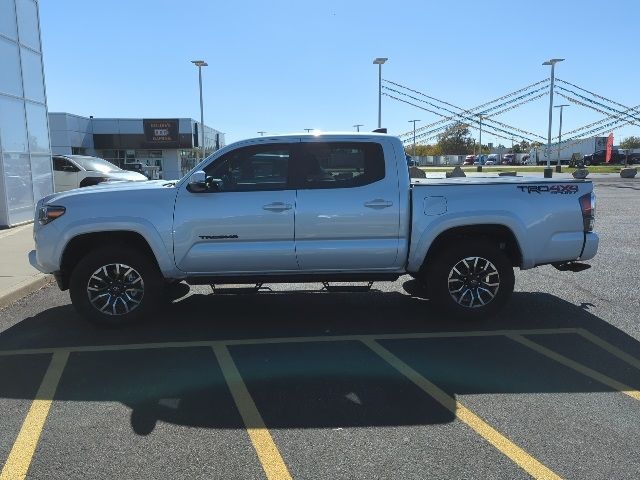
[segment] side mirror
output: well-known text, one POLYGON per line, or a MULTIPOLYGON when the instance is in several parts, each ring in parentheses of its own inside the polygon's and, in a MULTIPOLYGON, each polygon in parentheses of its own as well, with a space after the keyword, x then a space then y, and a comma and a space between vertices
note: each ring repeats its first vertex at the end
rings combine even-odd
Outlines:
POLYGON ((196 171, 190 176, 187 188, 190 192, 194 193, 198 193, 207 191, 206 179, 206 175, 204 171, 196 171))

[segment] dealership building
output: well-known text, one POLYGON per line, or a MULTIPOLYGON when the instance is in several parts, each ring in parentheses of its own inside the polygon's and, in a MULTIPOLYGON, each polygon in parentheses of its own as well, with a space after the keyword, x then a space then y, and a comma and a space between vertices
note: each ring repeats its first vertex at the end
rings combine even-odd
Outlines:
POLYGON ((15 225, 33 220, 35 201, 53 192, 51 156, 38 10, 38 2, 34 0, 0 0, 0 227, 15 225))
POLYGON ((77 154, 97 156, 105 159, 124 169, 141 171, 151 178, 178 179, 192 168, 202 156, 203 146, 205 156, 225 145, 223 133, 205 125, 203 130, 201 123, 189 118, 163 118, 145 119, 84 117, 68 113, 49 113, 49 119, 52 154, 77 154))

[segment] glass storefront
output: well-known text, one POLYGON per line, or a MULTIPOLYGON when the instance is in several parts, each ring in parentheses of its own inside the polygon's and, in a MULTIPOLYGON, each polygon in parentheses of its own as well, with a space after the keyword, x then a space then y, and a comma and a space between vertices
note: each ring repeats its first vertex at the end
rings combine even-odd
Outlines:
POLYGON ((50 144, 42 61, 37 0, 0 0, 0 63, 2 67, 0 77, 0 226, 13 225, 33 220, 34 204, 37 200, 53 192, 53 185, 50 144))

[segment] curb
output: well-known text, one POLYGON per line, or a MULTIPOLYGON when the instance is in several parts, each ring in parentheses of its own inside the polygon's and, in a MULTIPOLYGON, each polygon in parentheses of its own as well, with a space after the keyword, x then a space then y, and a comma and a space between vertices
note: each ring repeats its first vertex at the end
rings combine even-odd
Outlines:
POLYGON ((1 309, 20 299, 53 282, 54 280, 53 276, 40 273, 30 278, 8 288, 0 292, 0 309, 1 309))

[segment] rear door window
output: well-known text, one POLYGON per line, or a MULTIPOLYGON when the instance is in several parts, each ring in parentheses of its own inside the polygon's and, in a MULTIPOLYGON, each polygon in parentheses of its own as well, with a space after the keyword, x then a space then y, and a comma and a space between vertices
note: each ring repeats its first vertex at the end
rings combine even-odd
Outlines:
POLYGON ((341 188, 357 187, 373 183, 383 179, 385 175, 384 155, 380 144, 373 142, 308 142, 300 145, 295 164, 296 183, 299 188, 306 189, 341 188))

